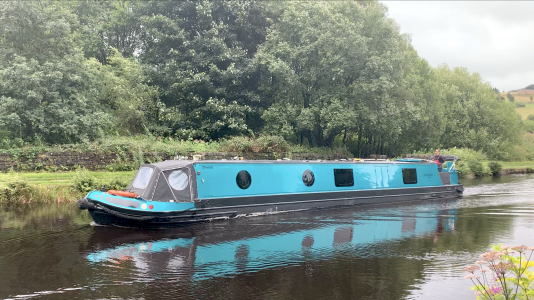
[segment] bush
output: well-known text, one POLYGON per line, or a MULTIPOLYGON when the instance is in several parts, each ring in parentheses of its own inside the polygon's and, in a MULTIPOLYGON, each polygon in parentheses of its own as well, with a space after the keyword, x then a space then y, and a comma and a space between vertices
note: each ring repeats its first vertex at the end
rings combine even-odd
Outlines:
POLYGON ((34 189, 29 185, 27 181, 21 178, 16 177, 7 183, 7 187, 0 191, 0 203, 4 205, 9 205, 13 203, 20 202, 27 202, 33 200, 34 189))
POLYGON ((128 183, 118 180, 104 181, 100 181, 95 178, 88 170, 84 169, 79 169, 74 176, 73 183, 72 187, 77 191, 87 193, 91 191, 100 189, 103 187, 107 190, 124 190, 128 187, 128 183))
POLYGON ((492 161, 488 163, 488 168, 489 168, 492 175, 495 176, 500 176, 502 172, 502 166, 500 163, 492 161))
POLYGON ((470 170, 471 170, 476 177, 481 177, 489 174, 489 170, 487 170, 481 162, 477 160, 470 160, 472 161, 468 161, 468 165, 470 170))
POLYGON ((254 139, 247 137, 234 137, 227 139, 221 141, 219 151, 226 152, 251 153, 279 153, 288 152, 290 149, 289 143, 286 142, 282 137, 274 136, 261 136, 260 138, 254 139))
POLYGON ((99 189, 98 188, 98 182, 96 178, 89 173, 90 172, 83 168, 78 170, 77 170, 74 176, 73 181, 73 188, 78 191, 87 193, 93 190, 99 189))
POLYGON ((457 168, 459 178, 465 178, 472 173, 467 163, 463 161, 458 161, 456 164, 456 170, 457 168))
POLYGON ((119 180, 113 180, 115 181, 110 181, 112 182, 102 184, 102 186, 104 186, 106 190, 125 190, 128 186, 130 184, 121 181, 119 180))

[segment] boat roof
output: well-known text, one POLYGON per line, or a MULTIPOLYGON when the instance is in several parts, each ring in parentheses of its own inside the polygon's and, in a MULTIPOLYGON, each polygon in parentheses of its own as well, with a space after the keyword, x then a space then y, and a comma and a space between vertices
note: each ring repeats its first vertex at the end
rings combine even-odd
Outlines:
POLYGON ((170 161, 165 161, 160 163, 150 164, 160 168, 160 164, 166 169, 178 167, 181 167, 192 164, 208 163, 213 164, 226 164, 230 163, 235 164, 308 164, 312 163, 321 164, 397 164, 430 163, 434 163, 433 161, 427 160, 411 160, 407 161, 399 160, 395 161, 377 160, 362 160, 358 161, 346 160, 174 160, 170 161), (174 164, 171 162, 182 162, 174 164))
POLYGON ((189 165, 194 161, 184 160, 166 160, 161 162, 149 164, 147 165, 153 166, 159 169, 160 170, 166 170, 179 168, 184 167, 189 165))

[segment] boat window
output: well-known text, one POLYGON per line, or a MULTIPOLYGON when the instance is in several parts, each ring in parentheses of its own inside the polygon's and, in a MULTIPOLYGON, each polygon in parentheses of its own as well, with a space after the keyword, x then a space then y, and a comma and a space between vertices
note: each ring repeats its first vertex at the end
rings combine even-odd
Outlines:
POLYGON ((177 170, 172 172, 169 176, 169 183, 172 188, 176 190, 184 190, 188 185, 188 175, 182 171, 181 170, 177 170))
POLYGON ((309 187, 313 185, 315 180, 314 175, 314 174, 311 170, 307 170, 303 172, 302 179, 305 185, 309 187))
POLYGON ((417 182, 417 176, 416 169, 414 168, 412 169, 402 169, 403 180, 404 184, 416 184, 417 182))
POLYGON ((251 178, 250 173, 245 170, 243 170, 239 172, 236 177, 236 182, 238 186, 242 189, 247 189, 251 184, 251 178))
POLYGON ((139 171, 135 180, 132 185, 132 187, 140 189, 144 189, 146 188, 153 173, 154 172, 152 168, 148 167, 141 167, 139 171))
POLYGON ((335 185, 337 187, 352 186, 354 185, 353 170, 354 169, 334 169, 335 185))

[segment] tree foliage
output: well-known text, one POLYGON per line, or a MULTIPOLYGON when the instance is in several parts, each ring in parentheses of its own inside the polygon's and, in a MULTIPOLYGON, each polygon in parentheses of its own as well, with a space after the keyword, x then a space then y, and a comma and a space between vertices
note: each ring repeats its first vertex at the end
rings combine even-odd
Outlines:
POLYGON ((149 131, 159 136, 170 136, 185 139, 217 139, 232 136, 278 135, 293 143, 330 147, 345 146, 357 156, 379 153, 394 156, 402 153, 441 147, 468 147, 492 153, 496 158, 506 156, 505 149, 516 142, 521 130, 521 122, 510 103, 496 98, 494 89, 479 76, 461 68, 431 67, 411 46, 409 37, 401 34, 395 22, 387 16, 387 6, 375 1, 270 2, 266 1, 132 1, 118 0, 96 1, 82 0, 61 2, 48 0, 34 1, 11 0, 0 2, 0 136, 30 140, 36 137, 50 143, 75 142, 111 134, 135 134, 149 131))

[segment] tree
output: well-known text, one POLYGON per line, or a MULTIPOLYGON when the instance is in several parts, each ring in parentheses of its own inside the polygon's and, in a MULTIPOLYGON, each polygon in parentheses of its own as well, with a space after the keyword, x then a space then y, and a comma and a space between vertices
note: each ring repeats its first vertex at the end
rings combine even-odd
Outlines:
POLYGON ((401 83, 406 66, 407 43, 404 36, 399 35, 397 26, 385 15, 385 7, 375 2, 360 4, 356 2, 287 2, 280 8, 283 12, 278 22, 272 26, 266 41, 260 48, 256 57, 257 66, 265 71, 261 87, 262 99, 275 101, 273 105, 265 111, 263 117, 266 122, 265 130, 270 133, 283 132, 289 140, 301 142, 307 141, 312 145, 331 146, 336 136, 344 131, 354 131, 376 146, 399 133, 400 127, 395 125, 401 115, 400 104, 393 96, 396 84, 401 83))
POLYGON ((167 108, 173 111, 166 124, 172 129, 174 134, 184 137, 215 139, 229 135, 250 134, 249 125, 258 126, 259 113, 251 107, 258 106, 258 97, 254 92, 256 75, 251 63, 259 45, 265 40, 266 30, 269 25, 265 11, 268 2, 256 1, 247 2, 235 1, 228 2, 194 1, 151 1, 142 3, 142 25, 144 29, 141 35, 142 45, 140 55, 141 62, 150 66, 151 83, 159 88, 161 100, 167 108))
POLYGON ((507 99, 508 97, 509 101, 513 102, 515 101, 515 97, 509 92, 507 94, 507 99))
POLYGON ((515 111, 515 106, 509 102, 502 102, 495 99, 494 93, 489 85, 483 81, 478 73, 471 74, 464 68, 455 68, 451 70, 446 66, 441 66, 436 71, 436 79, 440 88, 442 100, 445 104, 445 118, 447 122, 441 141, 444 148, 463 147, 481 150, 496 159, 502 158, 506 149, 510 149, 518 141, 522 122, 515 111))
POLYGON ((100 103, 111 109, 111 112, 114 116, 115 127, 118 132, 122 134, 131 133, 141 133, 148 129, 154 129, 154 124, 157 124, 162 116, 160 110, 164 108, 159 101, 157 88, 147 85, 147 77, 141 64, 134 58, 125 58, 118 50, 111 48, 112 55, 107 57, 108 64, 100 66, 103 82, 101 99, 100 103))
POLYGON ((13 138, 17 137, 29 139, 39 136, 46 142, 55 143, 75 142, 100 137, 111 124, 109 115, 98 106, 98 100, 101 95, 99 89, 101 84, 96 61, 86 60, 72 39, 70 26, 76 18, 59 3, 52 1, 26 2, 16 1, 0 2, 0 127, 9 132, 9 137, 13 138))

